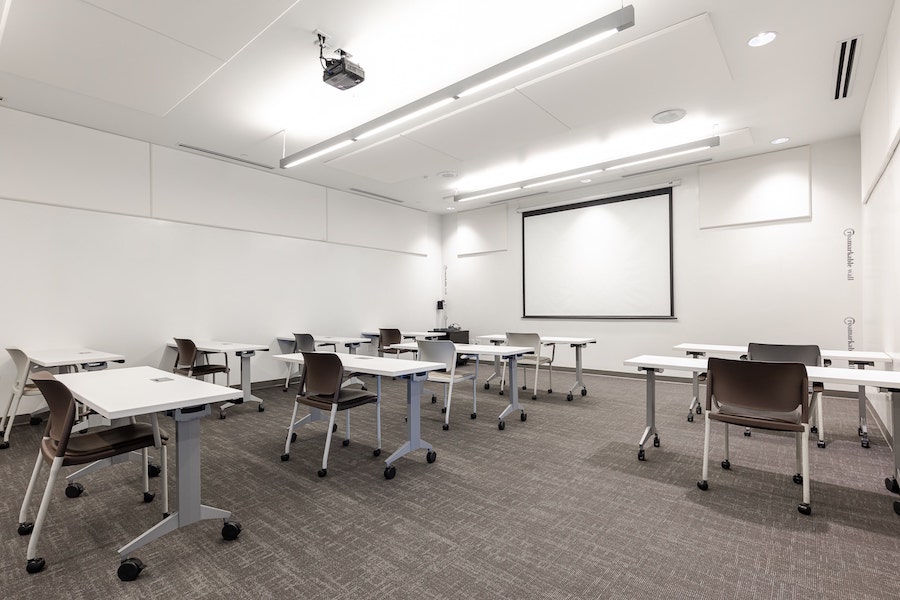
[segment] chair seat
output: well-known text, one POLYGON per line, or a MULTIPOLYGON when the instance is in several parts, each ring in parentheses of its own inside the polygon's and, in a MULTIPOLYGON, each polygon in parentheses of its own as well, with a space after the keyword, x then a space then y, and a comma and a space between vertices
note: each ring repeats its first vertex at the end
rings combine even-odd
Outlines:
POLYGON ((188 376, 189 372, 195 377, 208 375, 218 373, 227 373, 230 369, 223 365, 211 364, 213 365, 197 365, 192 368, 194 369, 176 368, 173 372, 187 376, 188 376))
POLYGON ((377 402, 377 395, 367 391, 343 388, 336 403, 331 396, 309 395, 311 396, 298 396, 296 400, 298 403, 328 411, 332 410, 332 405, 337 404, 337 411, 345 410, 371 403, 377 402))
POLYGON ((726 405, 720 405, 717 411, 709 411, 709 418, 718 421, 748 427, 781 431, 802 432, 804 427, 800 422, 801 417, 800 410, 786 413, 782 412, 755 410, 742 407, 739 412, 726 405))
MULTIPOLYGON (((83 464, 144 448, 154 445, 153 427, 149 424, 143 423, 134 423, 70 437, 63 462, 63 466, 83 464)), ((52 458, 56 453, 56 443, 50 438, 45 438, 42 442, 42 449, 46 456, 52 458)), ((161 439, 165 438, 161 431, 161 439)))

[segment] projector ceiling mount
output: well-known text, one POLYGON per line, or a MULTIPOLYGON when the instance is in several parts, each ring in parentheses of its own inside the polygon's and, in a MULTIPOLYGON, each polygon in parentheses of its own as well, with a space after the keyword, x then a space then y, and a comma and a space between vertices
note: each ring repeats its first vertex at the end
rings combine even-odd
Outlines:
POLYGON ((327 43, 327 35, 318 30, 314 30, 317 36, 317 44, 320 50, 319 54, 320 62, 323 68, 323 81, 341 90, 352 88, 364 81, 365 74, 363 69, 357 64, 348 60, 352 55, 341 48, 334 50, 340 58, 325 58, 324 53, 327 43))

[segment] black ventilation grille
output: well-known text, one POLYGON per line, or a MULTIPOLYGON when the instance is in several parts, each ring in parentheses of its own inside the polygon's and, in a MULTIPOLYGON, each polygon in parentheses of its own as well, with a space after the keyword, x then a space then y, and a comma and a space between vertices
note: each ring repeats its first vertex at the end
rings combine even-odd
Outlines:
POLYGON ((836 76, 833 98, 836 100, 848 97, 850 90, 856 58, 859 51, 859 37, 839 42, 837 47, 836 76))

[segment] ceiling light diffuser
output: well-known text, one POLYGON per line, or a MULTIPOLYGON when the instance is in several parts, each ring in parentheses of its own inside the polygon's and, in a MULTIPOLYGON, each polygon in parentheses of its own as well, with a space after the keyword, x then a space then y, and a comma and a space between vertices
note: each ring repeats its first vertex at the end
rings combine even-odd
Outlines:
POLYGON ((776 32, 770 31, 761 32, 754 36, 749 39, 747 43, 749 47, 760 47, 768 44, 775 40, 777 36, 776 32))

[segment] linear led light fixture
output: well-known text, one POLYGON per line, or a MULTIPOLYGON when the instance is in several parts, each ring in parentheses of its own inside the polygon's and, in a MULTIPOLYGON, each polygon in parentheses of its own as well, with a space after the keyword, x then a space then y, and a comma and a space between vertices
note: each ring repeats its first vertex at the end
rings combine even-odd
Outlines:
POLYGON ((403 123, 450 104, 454 101, 479 92, 502 82, 513 79, 529 71, 586 47, 634 25, 634 6, 628 5, 594 21, 435 92, 350 130, 281 159, 280 168, 289 168, 339 149, 359 140, 374 136, 403 123))
POLYGON ((463 202, 502 194, 518 190, 551 185, 560 182, 574 179, 597 173, 673 157, 704 150, 721 145, 719 136, 712 137, 636 155, 621 158, 579 168, 522 181, 456 195, 453 199, 458 202, 463 202))

